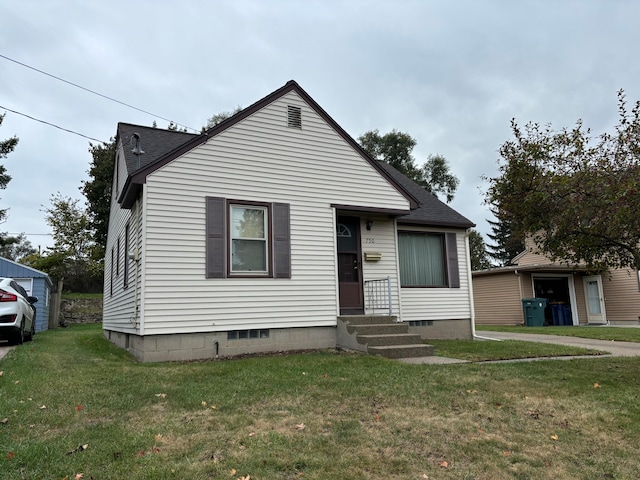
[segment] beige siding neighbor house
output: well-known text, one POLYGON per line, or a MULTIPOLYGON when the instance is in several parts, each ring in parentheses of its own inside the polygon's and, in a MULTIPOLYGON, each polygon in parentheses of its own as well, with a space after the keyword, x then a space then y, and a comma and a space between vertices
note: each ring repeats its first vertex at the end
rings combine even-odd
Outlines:
POLYGON ((640 321, 640 290, 638 272, 628 269, 617 269, 595 274, 583 266, 568 266, 554 263, 537 251, 531 242, 527 241, 526 250, 515 258, 511 266, 472 272, 476 325, 516 325, 525 323, 522 299, 543 298, 548 301, 544 312, 546 325, 600 325, 604 324, 637 325, 640 321))
POLYGON ((467 235, 472 223, 384 163, 371 159, 343 129, 293 80, 281 88, 200 135, 120 123, 117 132, 117 150, 105 264, 104 332, 108 339, 130 351, 142 361, 184 360, 230 356, 246 353, 336 347, 338 319, 379 313, 405 324, 414 335, 470 338, 472 330, 472 303, 467 235))

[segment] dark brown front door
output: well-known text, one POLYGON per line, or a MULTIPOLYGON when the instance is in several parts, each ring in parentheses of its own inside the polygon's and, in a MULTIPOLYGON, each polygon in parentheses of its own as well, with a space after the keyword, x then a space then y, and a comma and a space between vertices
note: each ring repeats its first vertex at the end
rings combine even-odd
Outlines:
POLYGON ((364 309, 361 258, 359 219, 354 217, 338 217, 336 226, 337 244, 339 293, 340 311, 341 315, 358 314, 364 314, 364 309))

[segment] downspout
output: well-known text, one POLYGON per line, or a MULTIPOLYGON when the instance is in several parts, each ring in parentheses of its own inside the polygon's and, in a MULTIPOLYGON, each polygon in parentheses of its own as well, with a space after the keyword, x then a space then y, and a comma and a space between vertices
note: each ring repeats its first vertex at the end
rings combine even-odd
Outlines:
POLYGON ((465 239, 466 257, 467 259, 466 264, 469 298, 470 312, 471 316, 472 338, 475 340, 483 340, 502 341, 497 339, 486 337, 480 336, 476 334, 475 325, 475 310, 473 294, 473 285, 472 280, 470 251, 469 236, 472 229, 467 229, 465 233, 465 239))

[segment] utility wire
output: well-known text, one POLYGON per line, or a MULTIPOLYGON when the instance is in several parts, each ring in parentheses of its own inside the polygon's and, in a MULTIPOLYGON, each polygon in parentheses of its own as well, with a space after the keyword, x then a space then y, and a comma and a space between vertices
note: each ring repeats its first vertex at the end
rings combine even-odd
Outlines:
POLYGON ((69 129, 64 128, 54 124, 28 115, 8 108, 4 107, 0 105, 0 109, 8 111, 25 117, 30 119, 56 128, 85 138, 91 140, 99 142, 103 144, 107 145, 110 143, 91 137, 87 136, 69 129))
POLYGON ((176 125, 193 131, 199 133, 200 130, 180 124, 169 119, 160 116, 113 98, 99 93, 95 91, 82 86, 36 68, 1 54, 0 57, 32 70, 83 90, 106 99, 143 113, 167 121, 176 125))

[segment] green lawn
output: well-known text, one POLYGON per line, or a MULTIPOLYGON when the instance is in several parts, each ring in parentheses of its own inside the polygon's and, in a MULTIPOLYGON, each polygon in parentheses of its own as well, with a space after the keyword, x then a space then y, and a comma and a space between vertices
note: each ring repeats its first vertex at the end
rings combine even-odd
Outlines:
POLYGON ((0 479, 78 479, 291 479, 636 479, 640 466, 637 448, 640 443, 640 358, 593 358, 505 364, 409 365, 386 359, 329 351, 298 355, 282 355, 207 362, 140 364, 103 339, 98 325, 84 325, 37 334, 35 341, 16 348, 0 364, 0 479))
POLYGON ((499 331, 519 333, 542 334, 570 336, 603 340, 635 342, 640 342, 640 328, 629 328, 605 326, 558 326, 536 327, 512 326, 484 326, 476 325, 476 331, 499 331))

